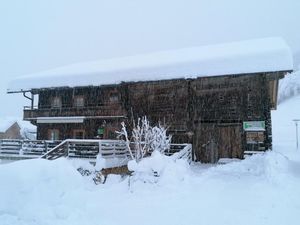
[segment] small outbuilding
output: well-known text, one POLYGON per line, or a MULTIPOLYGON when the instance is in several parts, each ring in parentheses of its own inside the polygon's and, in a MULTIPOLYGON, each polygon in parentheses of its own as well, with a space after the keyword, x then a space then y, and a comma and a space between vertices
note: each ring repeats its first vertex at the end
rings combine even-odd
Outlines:
POLYGON ((8 89, 8 93, 21 93, 32 102, 24 110, 24 119, 37 126, 37 139, 60 139, 75 138, 92 139, 100 138, 109 139, 116 138, 115 131, 120 129, 120 121, 126 121, 128 126, 137 118, 146 115, 151 122, 165 124, 169 127, 169 131, 173 136, 173 142, 184 143, 193 143, 194 159, 204 162, 216 162, 220 158, 243 158, 245 152, 258 151, 264 151, 272 148, 271 110, 276 109, 277 103, 278 81, 293 69, 293 63, 291 51, 285 41, 280 38, 261 39, 216 45, 175 50, 135 56, 76 64, 22 77, 13 81, 8 89))
POLYGON ((23 121, 19 119, 11 118, 8 118, 4 119, 0 119, 0 139, 23 139, 32 140, 36 139, 36 127, 30 123, 26 121, 23 121))

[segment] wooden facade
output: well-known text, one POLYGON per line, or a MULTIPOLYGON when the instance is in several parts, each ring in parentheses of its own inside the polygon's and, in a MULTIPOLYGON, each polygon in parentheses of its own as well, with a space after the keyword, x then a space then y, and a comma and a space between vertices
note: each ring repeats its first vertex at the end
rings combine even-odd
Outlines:
POLYGON ((161 123, 167 125, 175 143, 192 143, 195 159, 204 162, 215 162, 220 158, 243 158, 245 150, 264 150, 272 148, 271 117, 270 110, 276 108, 277 98, 278 80, 283 77, 286 72, 274 72, 270 73, 264 73, 203 77, 192 79, 179 79, 142 82, 126 82, 116 85, 95 86, 36 89, 31 90, 32 95, 38 95, 38 107, 33 107, 33 102, 30 107, 24 109, 24 119, 30 121, 37 126, 37 139, 60 139, 75 138, 96 139, 103 138, 112 139, 116 138, 115 131, 120 129, 120 122, 125 120, 130 128, 133 119, 146 115, 152 123, 161 123), (260 130, 246 131, 243 127, 244 121, 263 121, 265 126, 260 130), (50 122, 44 122, 42 118, 47 118, 50 122), (68 123, 68 119, 75 119, 68 123))

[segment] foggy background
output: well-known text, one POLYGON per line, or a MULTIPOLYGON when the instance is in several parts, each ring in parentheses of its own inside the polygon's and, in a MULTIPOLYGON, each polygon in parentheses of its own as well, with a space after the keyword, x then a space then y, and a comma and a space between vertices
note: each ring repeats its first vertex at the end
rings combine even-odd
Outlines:
POLYGON ((274 36, 282 36, 290 46, 295 56, 295 67, 300 63, 300 0, 294 0, 156 0, 42 0, 28 0, 24 1, 11 0, 7 1, 1 0, 0 5, 0 105, 0 117, 15 116, 22 117, 22 106, 31 104, 20 94, 6 94, 7 84, 17 76, 40 71, 72 63, 144 53, 149 52, 241 40, 274 36))

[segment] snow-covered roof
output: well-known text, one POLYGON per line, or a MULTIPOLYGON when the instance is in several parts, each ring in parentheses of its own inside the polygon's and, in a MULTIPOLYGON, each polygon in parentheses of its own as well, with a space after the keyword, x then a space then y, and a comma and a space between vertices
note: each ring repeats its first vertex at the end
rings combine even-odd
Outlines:
POLYGON ((30 122, 22 120, 21 118, 9 117, 5 117, 7 118, 1 118, 0 121, 0 132, 4 132, 8 129, 16 122, 17 122, 21 129, 21 130, 25 130, 24 129, 31 131, 29 132, 35 132, 36 130, 36 126, 32 125, 30 122))
POLYGON ((13 92, 38 88, 65 87, 74 87, 79 86, 117 84, 121 82, 142 81, 161 80, 199 77, 262 72, 285 71, 293 70, 293 63, 292 54, 290 48, 282 38, 267 38, 214 45, 159 52, 150 54, 111 59, 74 64, 38 73, 20 77, 9 84, 8 92, 13 92))

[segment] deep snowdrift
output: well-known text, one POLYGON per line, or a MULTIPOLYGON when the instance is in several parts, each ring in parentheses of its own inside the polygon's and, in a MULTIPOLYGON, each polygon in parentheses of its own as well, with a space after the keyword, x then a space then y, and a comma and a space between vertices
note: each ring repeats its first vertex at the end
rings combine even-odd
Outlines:
POLYGON ((106 184, 96 186, 90 177, 82 177, 76 170, 73 164, 65 159, 60 159, 55 161, 35 160, 29 160, 0 165, 0 225, 25 224, 29 225, 86 224, 90 225, 103 224, 107 225, 114 224, 164 224, 219 224, 281 224, 298 224, 300 217, 300 150, 295 150, 295 129, 292 119, 299 115, 300 98, 295 98, 281 104, 273 114, 274 124, 274 151, 262 155, 254 156, 241 161, 219 166, 194 164, 190 167, 184 162, 180 160, 176 162, 160 155, 156 155, 145 161, 136 169, 136 173, 131 179, 114 175, 108 177, 106 184), (152 170, 159 170, 159 177, 150 176, 152 170), (151 161, 155 161, 155 166, 150 165, 151 161))
MULTIPOLYGON (((300 171, 299 162, 294 162, 279 153, 270 152, 263 156, 254 156, 243 161, 201 170, 189 170, 185 163, 164 162, 165 167, 160 176, 149 180, 141 179, 140 175, 125 179, 118 176, 109 176, 106 185, 95 186, 89 178, 81 176, 67 160, 62 159, 50 162, 43 160, 31 160, 1 165, 0 170, 1 183, 0 192, 0 220, 2 225, 23 224, 73 224, 177 224, 297 224, 299 217, 299 203, 300 171)), ((193 164, 192 168, 198 166, 193 164)))

